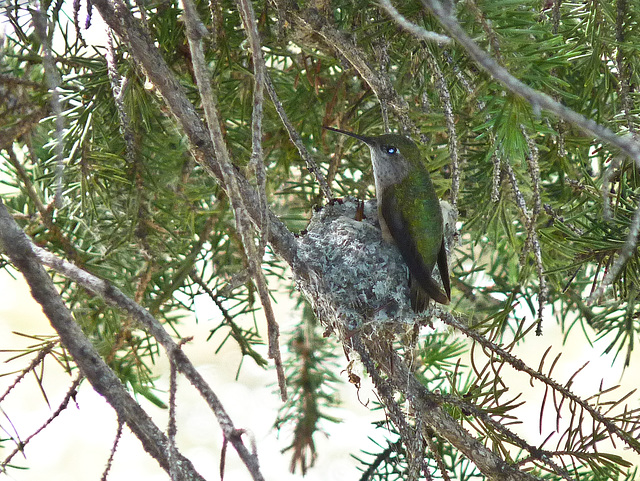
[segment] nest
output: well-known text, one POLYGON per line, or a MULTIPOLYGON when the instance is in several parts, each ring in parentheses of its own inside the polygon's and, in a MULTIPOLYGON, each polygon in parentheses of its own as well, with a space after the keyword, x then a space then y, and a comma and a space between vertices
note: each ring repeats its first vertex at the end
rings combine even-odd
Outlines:
MULTIPOLYGON (((412 311, 409 297, 408 270, 397 247, 383 240, 378 221, 376 200, 364 202, 364 218, 357 214, 359 204, 362 212, 362 203, 351 197, 328 204, 314 213, 305 233, 298 238, 297 263, 302 264, 292 270, 298 274, 295 279, 297 286, 311 303, 317 317, 327 327, 327 334, 336 329, 347 333, 364 329, 378 331, 382 329, 403 332, 416 323, 425 324, 434 316, 435 306, 431 304, 426 311, 418 315, 412 311)), ((447 220, 449 210, 443 205, 443 211, 447 220)), ((454 224, 450 220, 445 226, 454 224)), ((433 277, 439 278, 436 271, 433 277)))

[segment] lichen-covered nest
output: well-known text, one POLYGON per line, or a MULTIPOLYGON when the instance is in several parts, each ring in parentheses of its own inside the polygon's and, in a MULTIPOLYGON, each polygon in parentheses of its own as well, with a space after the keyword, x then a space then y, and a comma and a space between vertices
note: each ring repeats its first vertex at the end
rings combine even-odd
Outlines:
POLYGON ((306 272, 305 276, 296 278, 297 285, 310 301, 319 318, 329 330, 344 328, 348 331, 359 329, 364 326, 388 328, 395 325, 403 330, 419 320, 424 322, 431 317, 433 305, 418 317, 410 307, 407 268, 396 246, 383 241, 377 218, 376 200, 364 202, 364 219, 356 220, 359 201, 350 197, 327 205, 315 212, 304 234, 299 237, 298 262, 306 264, 305 269, 294 269, 294 272, 306 272))

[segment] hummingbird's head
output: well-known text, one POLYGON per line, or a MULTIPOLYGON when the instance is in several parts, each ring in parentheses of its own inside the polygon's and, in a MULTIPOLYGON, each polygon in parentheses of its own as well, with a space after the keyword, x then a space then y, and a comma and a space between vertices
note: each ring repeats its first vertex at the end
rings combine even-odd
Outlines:
POLYGON ((410 139, 404 136, 396 134, 386 134, 378 136, 365 136, 329 127, 323 127, 326 129, 350 136, 364 142, 370 149, 377 191, 383 190, 388 186, 401 181, 410 172, 411 168, 420 164, 420 153, 416 144, 410 139))

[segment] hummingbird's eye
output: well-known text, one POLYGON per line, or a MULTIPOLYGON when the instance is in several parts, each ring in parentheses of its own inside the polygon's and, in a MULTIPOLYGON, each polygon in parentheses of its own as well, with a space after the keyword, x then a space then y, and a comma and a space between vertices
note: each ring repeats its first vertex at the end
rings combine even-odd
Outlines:
POLYGON ((385 149, 387 154, 392 155, 396 154, 398 151, 398 149, 396 147, 392 146, 385 146, 384 149, 385 149))

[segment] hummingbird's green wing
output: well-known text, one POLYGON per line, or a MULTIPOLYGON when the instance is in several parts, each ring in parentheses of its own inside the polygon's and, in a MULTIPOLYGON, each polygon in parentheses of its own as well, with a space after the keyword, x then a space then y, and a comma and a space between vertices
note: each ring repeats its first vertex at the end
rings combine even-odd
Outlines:
POLYGON ((420 235, 427 235, 423 232, 417 232, 421 227, 421 223, 410 224, 403 214, 407 210, 401 208, 396 193, 396 186, 389 186, 382 194, 380 214, 385 225, 399 249, 409 269, 412 305, 417 312, 424 310, 430 297, 441 304, 449 304, 449 282, 447 261, 441 232, 439 233, 441 246, 437 252, 431 253, 421 252, 420 243, 415 240, 420 235), (432 277, 432 271, 437 258, 438 265, 447 295, 443 293, 432 277), (430 262, 425 257, 434 258, 430 262), (422 293, 418 287, 422 289, 422 293))

